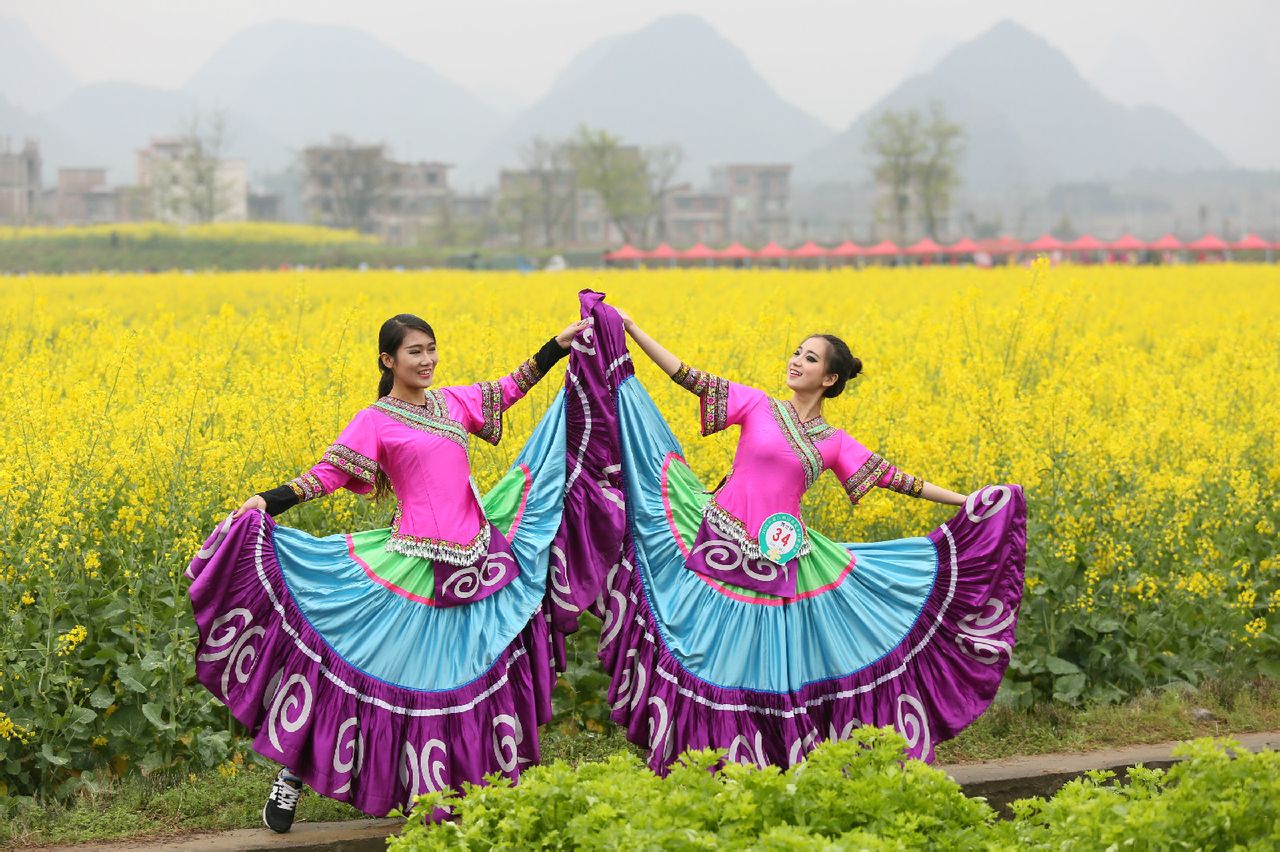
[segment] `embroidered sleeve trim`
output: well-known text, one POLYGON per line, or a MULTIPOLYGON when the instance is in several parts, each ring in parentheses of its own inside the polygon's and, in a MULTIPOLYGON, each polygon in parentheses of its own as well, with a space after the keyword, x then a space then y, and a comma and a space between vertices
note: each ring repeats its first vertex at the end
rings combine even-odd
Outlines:
POLYGON ((900 471, 896 471, 891 481, 886 487, 891 490, 912 497, 920 497, 925 480, 900 471))
POLYGON ((291 480, 287 484, 298 497, 300 502, 305 502, 325 495, 323 484, 317 476, 309 471, 291 480))
POLYGON ((328 448, 322 456, 321 461, 331 464, 353 477, 371 485, 375 483, 378 470, 378 464, 375 460, 361 454, 341 444, 335 443, 328 448))
POLYGON ((888 461, 877 454, 873 453, 854 474, 844 480, 843 486, 851 502, 857 504, 860 500, 878 481, 891 466, 888 461))
POLYGON ((535 358, 530 358, 519 366, 510 375, 516 385, 522 393, 526 393, 544 376, 538 368, 535 358))
POLYGON ((497 445, 502 438, 503 426, 502 392, 499 382, 488 381, 480 383, 481 393, 481 408, 482 422, 480 428, 476 434, 483 440, 493 445, 497 445))
POLYGON ((707 436, 723 430, 727 427, 727 407, 729 391, 729 382, 724 378, 693 368, 683 362, 672 376, 674 382, 700 397, 700 423, 702 436, 707 436))

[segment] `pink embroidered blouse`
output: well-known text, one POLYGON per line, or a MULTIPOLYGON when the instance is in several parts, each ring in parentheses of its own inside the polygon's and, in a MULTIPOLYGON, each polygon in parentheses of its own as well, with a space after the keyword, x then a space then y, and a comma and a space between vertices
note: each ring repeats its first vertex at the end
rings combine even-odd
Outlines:
POLYGON ((398 500, 387 550, 458 565, 468 565, 488 550, 490 532, 471 473, 468 446, 470 434, 496 445, 503 434, 503 412, 522 397, 542 376, 533 358, 499 381, 427 390, 423 406, 386 396, 356 414, 316 465, 287 484, 301 503, 343 488, 362 495, 373 490, 379 470, 387 476, 398 500))
MULTIPOLYGON (((904 473, 845 433, 818 417, 803 422, 791 402, 772 399, 758 389, 738 384, 682 364, 671 379, 700 397, 701 434, 705 437, 737 424, 741 430, 730 473, 705 510, 718 528, 732 530, 735 538, 754 558, 761 558, 756 540, 763 521, 775 513, 784 512, 799 518, 801 498, 824 470, 832 469, 839 478, 854 505, 875 485, 912 496, 919 496, 925 481, 904 473)), ((808 534, 799 554, 809 552, 808 534)))

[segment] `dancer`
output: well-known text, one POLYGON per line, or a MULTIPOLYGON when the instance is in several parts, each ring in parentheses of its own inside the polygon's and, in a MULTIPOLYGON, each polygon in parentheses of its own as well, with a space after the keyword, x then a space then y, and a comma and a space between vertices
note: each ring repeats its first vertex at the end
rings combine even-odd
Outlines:
POLYGON ((1025 560, 1025 507, 1018 485, 987 486, 966 497, 898 469, 822 418, 822 401, 840 394, 862 366, 839 339, 824 334, 807 337, 780 367, 792 394, 784 401, 683 364, 625 315, 603 304, 600 294, 584 294, 584 311, 593 316, 599 358, 570 368, 595 405, 592 427, 599 469, 583 473, 604 488, 592 511, 623 519, 617 539, 593 535, 594 558, 565 566, 570 576, 603 578, 600 657, 611 676, 611 714, 634 742, 648 748, 650 766, 661 773, 686 748, 723 748, 731 761, 792 766, 822 740, 844 738, 862 724, 897 727, 914 757, 931 761, 934 746, 976 719, 993 699, 1011 652, 1025 560), (840 478, 851 503, 864 499, 876 488, 962 507, 957 515, 925 536, 873 543, 837 544, 804 523, 799 500, 828 468, 840 478), (699 397, 702 434, 708 435, 735 425, 740 433, 732 468, 720 486, 708 494, 690 471, 676 440, 635 377, 626 352, 624 330, 670 378, 699 397))
POLYGON ((469 472, 469 434, 496 445, 503 435, 503 416, 563 355, 587 321, 574 322, 504 379, 462 387, 431 388, 438 361, 436 334, 421 318, 403 313, 384 322, 379 335, 378 401, 358 412, 318 464, 283 486, 252 496, 216 530, 187 569, 198 631, 197 676, 252 734, 255 751, 283 764, 262 815, 275 832, 290 830, 302 784, 377 816, 411 804, 417 794, 482 781, 485 774, 498 771, 512 778, 539 758, 537 727, 550 718, 553 677, 547 620, 540 615, 551 540, 560 525, 565 473, 565 407, 558 397, 505 477, 482 498, 469 472), (272 515, 339 489, 397 500, 391 527, 319 538, 275 524, 272 515))

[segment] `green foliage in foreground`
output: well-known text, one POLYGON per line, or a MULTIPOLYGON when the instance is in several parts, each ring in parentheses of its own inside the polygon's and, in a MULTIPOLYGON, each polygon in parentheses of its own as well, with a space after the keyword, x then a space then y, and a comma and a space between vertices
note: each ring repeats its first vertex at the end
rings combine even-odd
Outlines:
POLYGON ((1052 800, 1032 799, 1015 803, 1013 820, 1001 821, 984 800, 966 797, 945 772, 902 757, 903 739, 891 731, 864 727, 847 741, 824 744, 792 770, 720 764, 723 755, 714 751, 688 752, 666 779, 653 776, 634 755, 625 753, 574 768, 559 762, 527 771, 516 788, 497 778, 488 787, 469 787, 464 797, 433 793, 418 800, 423 813, 440 806, 451 807, 455 820, 430 826, 415 818, 390 845, 393 850, 474 849, 825 849, 1060 849, 1275 848, 1280 841, 1280 752, 1247 753, 1230 740, 1198 740, 1178 748, 1185 761, 1167 771, 1134 769, 1126 786, 1104 771, 1067 784, 1052 800))

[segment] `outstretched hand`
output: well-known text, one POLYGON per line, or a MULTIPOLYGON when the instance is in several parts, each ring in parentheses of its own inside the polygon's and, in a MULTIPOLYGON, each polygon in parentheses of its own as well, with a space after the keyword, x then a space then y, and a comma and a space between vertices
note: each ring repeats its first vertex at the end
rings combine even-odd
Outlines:
POLYGON ((266 502, 262 496, 255 494, 249 498, 237 509, 232 514, 232 518, 235 519, 239 517, 247 511, 254 510, 259 510, 265 512, 267 508, 266 502))
POLYGON ((579 320, 571 324, 555 337, 556 341, 563 349, 568 349, 576 335, 591 325, 592 325, 592 319, 588 318, 579 320))

